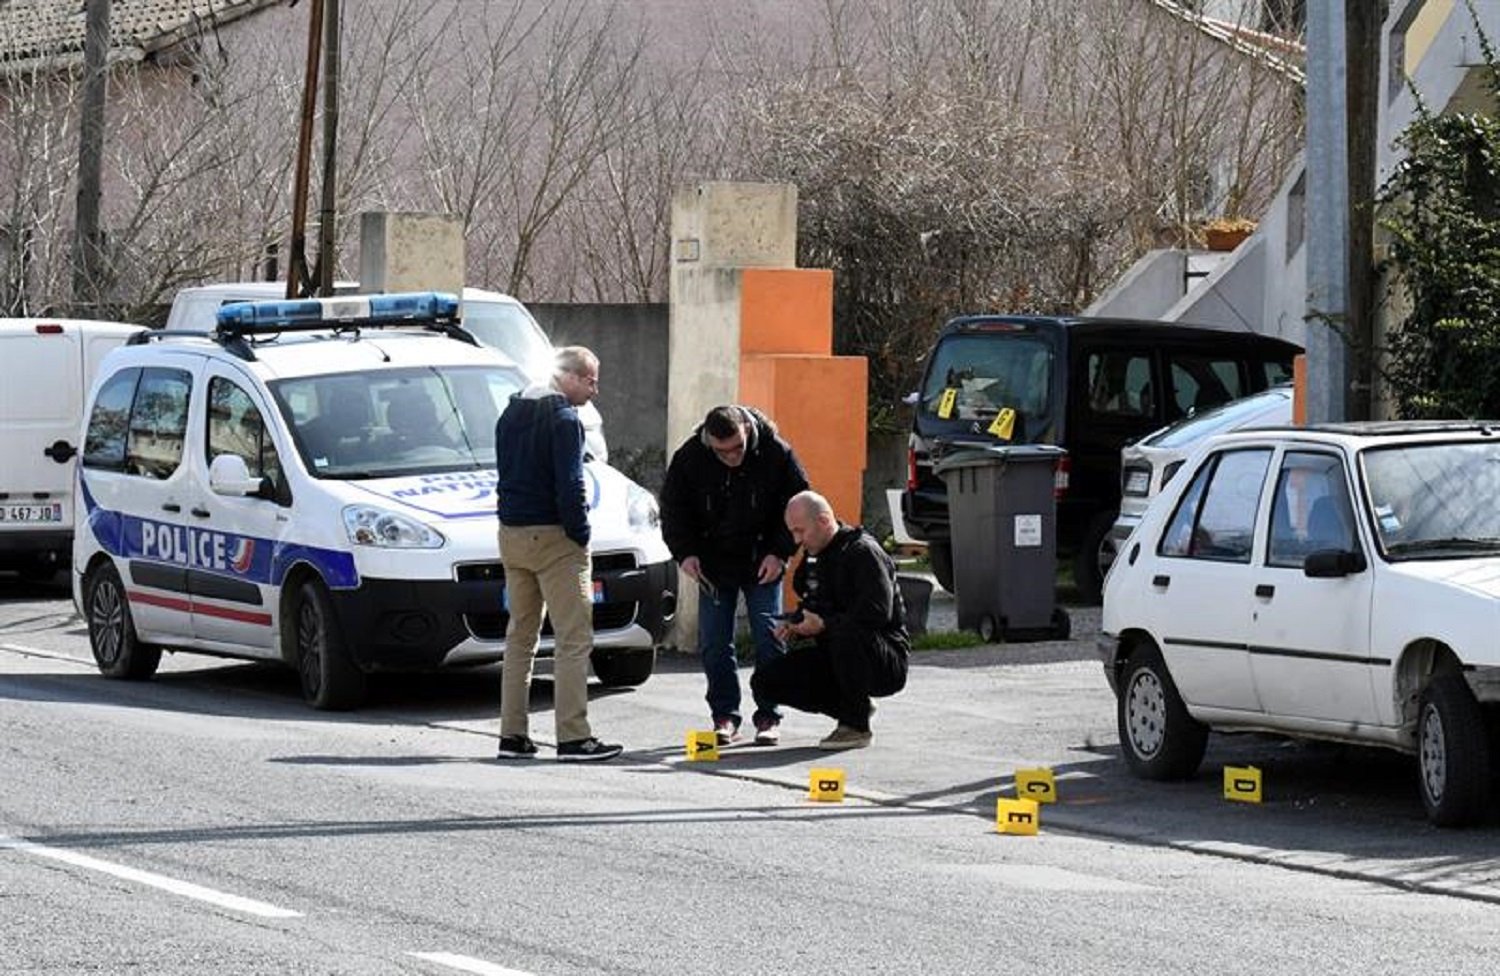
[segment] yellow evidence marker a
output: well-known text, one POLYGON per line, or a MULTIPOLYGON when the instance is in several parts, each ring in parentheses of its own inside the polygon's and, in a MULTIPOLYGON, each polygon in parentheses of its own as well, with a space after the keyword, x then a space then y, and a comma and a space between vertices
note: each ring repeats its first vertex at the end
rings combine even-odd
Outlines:
POLYGON ((712 730, 689 730, 686 735, 686 758, 690 761, 714 761, 718 759, 719 755, 716 732, 712 730))
POLYGON ((1057 799, 1057 790, 1053 772, 1050 768, 1041 767, 1032 769, 1021 769, 1016 771, 1014 775, 1017 797, 1035 800, 1039 803, 1054 803, 1057 799))
POLYGON ((944 389, 940 397, 936 412, 938 417, 942 419, 950 419, 953 413, 958 392, 956 388, 949 387, 944 389))
POLYGON ((1016 413, 1014 409, 1007 407, 999 410, 996 416, 987 429, 988 433, 1002 440, 1010 440, 1013 436, 1016 413))
POLYGON ((1262 803, 1262 774, 1259 768, 1252 766, 1243 767, 1225 766, 1223 772, 1223 791, 1225 800, 1254 803, 1262 803))
POLYGON ((809 799, 821 802, 843 802, 845 787, 845 773, 843 769, 829 768, 812 768, 809 775, 809 799))
POLYGON ((1026 835, 1034 835, 1038 834, 1040 814, 1038 802, 1032 799, 999 797, 997 801, 996 818, 996 831, 1003 834, 1026 835))

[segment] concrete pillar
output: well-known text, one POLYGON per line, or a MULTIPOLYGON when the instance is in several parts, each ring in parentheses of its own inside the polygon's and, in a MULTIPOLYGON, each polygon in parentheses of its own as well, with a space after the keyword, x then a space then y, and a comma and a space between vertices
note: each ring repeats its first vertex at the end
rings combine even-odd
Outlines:
MULTIPOLYGON (((802 459, 814 488, 827 496, 841 518, 852 523, 860 521, 866 440, 867 364, 863 357, 832 356, 832 271, 795 268, 796 189, 788 185, 708 183, 679 190, 673 200, 667 451, 670 456, 712 407, 728 402, 756 406, 773 419, 802 459)), ((685 579, 675 639, 680 648, 696 647, 696 591, 685 579)))
POLYGON ((410 291, 442 291, 461 296, 465 281, 464 237, 461 219, 448 215, 375 211, 361 214, 360 289, 367 293, 386 293, 410 291))

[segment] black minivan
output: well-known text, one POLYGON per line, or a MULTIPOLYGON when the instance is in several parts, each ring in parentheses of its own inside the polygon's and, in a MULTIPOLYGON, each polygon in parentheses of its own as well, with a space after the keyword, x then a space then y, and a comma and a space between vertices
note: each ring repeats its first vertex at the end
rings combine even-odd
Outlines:
POLYGON ((933 472, 933 463, 952 447, 1012 443, 1042 443, 1060 446, 1069 452, 1056 473, 1059 551, 1072 556, 1076 583, 1085 601, 1097 601, 1102 583, 1096 552, 1119 511, 1120 449, 1130 441, 1194 412, 1291 379, 1293 357, 1302 351, 1295 343, 1257 334, 1140 320, 970 314, 947 322, 930 354, 916 408, 908 455, 908 482, 901 505, 908 533, 928 543, 933 572, 942 586, 952 590, 952 567, 946 487, 933 472))

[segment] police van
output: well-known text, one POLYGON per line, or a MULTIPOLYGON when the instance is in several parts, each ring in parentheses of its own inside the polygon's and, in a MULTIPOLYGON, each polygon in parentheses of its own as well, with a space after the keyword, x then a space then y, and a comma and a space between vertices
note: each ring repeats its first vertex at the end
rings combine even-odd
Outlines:
MULTIPOLYGON (((418 293, 230 304, 220 309, 212 331, 146 331, 106 358, 89 398, 80 469, 73 584, 99 669, 108 677, 145 680, 155 672, 164 649, 283 662, 297 669, 305 699, 317 709, 352 708, 361 702, 369 673, 492 663, 503 656, 507 614, 497 540, 494 426, 508 399, 529 381, 515 362, 477 342, 460 324, 456 296, 418 293)), ((601 461, 585 464, 592 546, 596 676, 607 686, 633 686, 647 679, 675 607, 676 573, 658 529, 658 508, 650 493, 601 461)), ((541 649, 552 649, 549 627, 541 649)))

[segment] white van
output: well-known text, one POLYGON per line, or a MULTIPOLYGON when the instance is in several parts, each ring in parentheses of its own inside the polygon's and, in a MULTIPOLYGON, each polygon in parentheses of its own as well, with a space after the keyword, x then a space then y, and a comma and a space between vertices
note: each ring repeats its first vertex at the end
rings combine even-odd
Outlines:
MULTIPOLYGON (((536 382, 545 382, 552 374, 554 349, 545 333, 526 307, 514 297, 495 291, 466 287, 462 293, 461 317, 465 328, 483 344, 499 350, 519 366, 536 382)), ((272 301, 284 298, 286 285, 278 282, 236 282, 187 287, 175 294, 165 329, 210 331, 215 328, 217 311, 227 302, 272 301)), ((596 405, 589 402, 577 411, 585 428, 586 448, 595 459, 607 462, 609 458, 602 417, 596 405)), ((335 285, 336 294, 356 294, 360 288, 357 283, 343 282, 335 285)))
POLYGON ((74 462, 82 422, 84 397, 105 355, 144 327, 114 322, 60 319, 0 318, 0 467, 0 568, 16 570, 26 578, 47 579, 67 564, 72 549, 74 462))
MULTIPOLYGON (((219 325, 209 333, 151 332, 107 358, 91 394, 80 471, 81 498, 74 549, 74 592, 100 669, 106 676, 141 680, 154 674, 164 649, 285 662, 299 671, 304 697, 317 708, 349 708, 361 702, 368 671, 429 669, 494 662, 504 656, 506 623, 504 571, 498 559, 494 430, 501 409, 531 380, 516 364, 459 328, 455 296, 422 293, 231 304, 218 311, 219 325)), ((596 675, 606 686, 631 686, 646 681, 675 608, 676 570, 660 535, 656 502, 650 493, 601 461, 585 464, 591 529, 596 675)))

